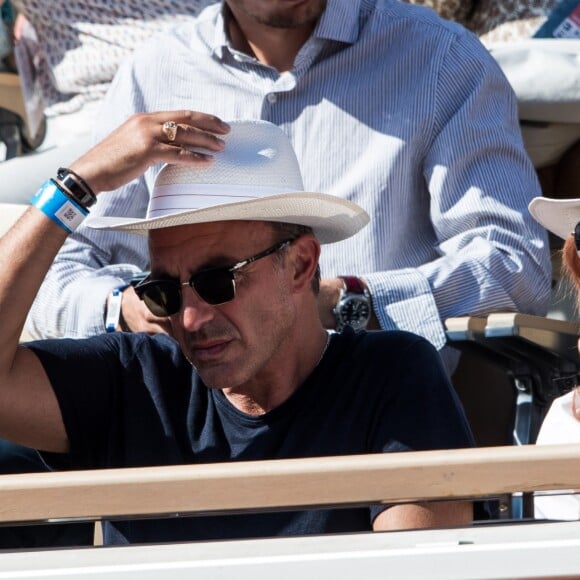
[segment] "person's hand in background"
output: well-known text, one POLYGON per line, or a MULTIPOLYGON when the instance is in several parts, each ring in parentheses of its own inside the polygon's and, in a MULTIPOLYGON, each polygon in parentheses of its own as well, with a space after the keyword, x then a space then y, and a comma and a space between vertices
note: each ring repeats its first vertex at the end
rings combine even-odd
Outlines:
POLYGON ((128 286, 123 292, 121 307, 121 313, 118 330, 134 332, 144 332, 148 334, 152 334, 163 333, 171 335, 171 326, 168 318, 161 318, 154 316, 135 292, 133 286, 128 286))

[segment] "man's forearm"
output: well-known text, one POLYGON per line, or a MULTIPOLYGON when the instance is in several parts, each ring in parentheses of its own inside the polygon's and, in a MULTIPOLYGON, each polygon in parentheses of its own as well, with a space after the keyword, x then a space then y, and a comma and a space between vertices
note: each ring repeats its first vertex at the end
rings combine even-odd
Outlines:
POLYGON ((470 526, 473 521, 473 506, 471 502, 465 501, 458 501, 454 502, 436 502, 416 504, 406 504, 393 506, 380 513, 375 519, 373 526, 373 531, 381 531, 426 528, 441 528, 457 526, 470 526))

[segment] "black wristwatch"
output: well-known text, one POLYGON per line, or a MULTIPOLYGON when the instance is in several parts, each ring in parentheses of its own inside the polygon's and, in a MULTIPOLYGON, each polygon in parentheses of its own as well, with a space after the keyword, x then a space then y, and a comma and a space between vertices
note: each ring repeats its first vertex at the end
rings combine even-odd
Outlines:
POLYGON ((371 300, 370 295, 360 279, 354 276, 340 276, 346 286, 341 290, 337 304, 333 310, 336 320, 336 331, 341 332, 345 326, 349 326, 356 330, 361 330, 366 328, 371 316, 371 300))

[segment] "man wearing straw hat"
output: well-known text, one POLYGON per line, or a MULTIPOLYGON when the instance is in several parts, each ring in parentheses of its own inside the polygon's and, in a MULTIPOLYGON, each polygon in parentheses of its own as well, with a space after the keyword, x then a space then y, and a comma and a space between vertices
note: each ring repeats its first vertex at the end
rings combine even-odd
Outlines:
MULTIPOLYGON (((145 466, 389 452, 470 446, 472 442, 468 426, 435 348, 422 337, 400 331, 327 333, 317 315, 319 244, 332 244, 356 234, 368 223, 368 216, 357 204, 330 195, 304 191, 296 157, 283 131, 263 121, 234 121, 229 125, 222 150, 210 154, 190 112, 139 114, 71 166, 68 175, 47 180, 32 200, 33 206, 0 241, 0 317, 0 436, 41 450, 52 467, 85 468, 145 466), (68 234, 78 226, 96 202, 95 193, 114 189, 160 161, 167 163, 158 175, 146 218, 92 217, 92 227, 148 235, 151 274, 135 290, 150 311, 169 322, 175 340, 163 334, 113 333, 83 340, 47 340, 18 345, 18 340, 27 312, 49 266, 68 234), (167 122, 180 124, 179 138, 169 140, 167 122)), ((401 505, 264 514, 111 522, 105 527, 105 542, 116 543, 267 536, 464 524, 471 520, 471 504, 445 502, 432 505, 401 505)))

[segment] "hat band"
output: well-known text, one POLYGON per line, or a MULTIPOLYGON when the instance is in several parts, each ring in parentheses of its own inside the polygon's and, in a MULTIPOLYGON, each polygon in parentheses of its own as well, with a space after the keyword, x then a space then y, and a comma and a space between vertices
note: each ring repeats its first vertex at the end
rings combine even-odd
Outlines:
POLYGON ((226 184, 169 184, 156 186, 147 211, 147 219, 166 216, 183 211, 201 209, 251 200, 273 195, 302 191, 302 188, 286 188, 271 186, 245 186, 226 184))

